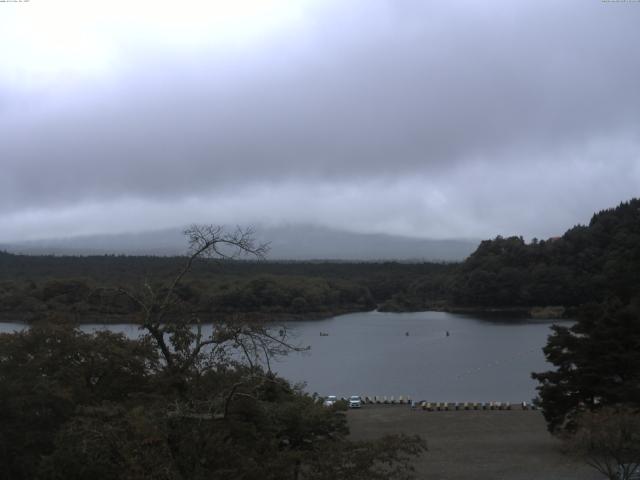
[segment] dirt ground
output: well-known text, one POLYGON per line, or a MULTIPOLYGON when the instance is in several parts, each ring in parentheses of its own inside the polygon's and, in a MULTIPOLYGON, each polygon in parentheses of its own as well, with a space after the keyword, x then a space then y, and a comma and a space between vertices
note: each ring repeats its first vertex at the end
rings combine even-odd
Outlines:
POLYGON ((559 448, 560 443, 546 432, 544 419, 539 411, 508 410, 502 411, 448 411, 430 412, 412 409, 407 406, 383 405, 364 405, 360 410, 349 410, 347 415, 353 439, 370 439, 393 433, 420 434, 427 442, 429 451, 415 461, 417 478, 435 480, 507 480, 602 480, 602 475, 581 462, 562 453, 559 448))

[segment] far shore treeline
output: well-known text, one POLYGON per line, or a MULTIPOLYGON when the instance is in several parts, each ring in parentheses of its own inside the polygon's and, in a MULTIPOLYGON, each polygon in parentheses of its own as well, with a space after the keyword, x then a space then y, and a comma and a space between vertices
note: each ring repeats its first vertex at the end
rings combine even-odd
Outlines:
MULTIPOLYGON (((640 288, 640 200, 634 199, 595 214, 587 226, 577 225, 558 237, 527 242, 521 237, 496 238, 482 242, 474 253, 461 263, 336 262, 228 261, 200 260, 189 279, 178 292, 188 310, 206 320, 207 316, 241 313, 284 318, 315 318, 355 311, 366 311, 376 308, 389 311, 436 309, 458 311, 499 309, 528 312, 535 307, 564 307, 546 312, 571 316, 577 306, 615 296, 626 304, 640 288)), ((136 306, 125 296, 118 294, 118 287, 135 287, 146 281, 161 284, 171 277, 184 261, 183 257, 121 256, 27 256, 0 252, 0 313, 2 319, 31 321, 72 314, 75 321, 135 321, 136 306)))

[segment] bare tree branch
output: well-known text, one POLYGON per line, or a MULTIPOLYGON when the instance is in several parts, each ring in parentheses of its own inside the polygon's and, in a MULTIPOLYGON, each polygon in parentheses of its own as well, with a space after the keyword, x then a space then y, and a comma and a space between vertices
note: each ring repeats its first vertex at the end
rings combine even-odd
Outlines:
POLYGON ((158 289, 145 279, 141 293, 137 295, 122 287, 117 291, 125 295, 141 309, 143 316, 141 328, 145 330, 157 345, 168 369, 183 372, 193 369, 203 360, 202 356, 206 351, 210 362, 217 355, 223 356, 228 348, 233 347, 242 351, 245 361, 253 372, 259 363, 265 362, 268 370, 271 370, 270 357, 304 349, 290 344, 287 340, 286 329, 281 329, 280 338, 272 334, 262 325, 247 323, 236 318, 230 322, 225 321, 217 325, 209 338, 204 339, 199 319, 195 318, 196 332, 193 331, 191 322, 182 318, 166 321, 168 314, 175 315, 177 306, 182 302, 176 291, 199 258, 235 259, 245 255, 263 259, 269 248, 269 244, 256 242, 254 229, 237 227, 231 232, 227 232, 221 225, 192 225, 184 231, 188 244, 188 253, 185 263, 166 288, 158 289))

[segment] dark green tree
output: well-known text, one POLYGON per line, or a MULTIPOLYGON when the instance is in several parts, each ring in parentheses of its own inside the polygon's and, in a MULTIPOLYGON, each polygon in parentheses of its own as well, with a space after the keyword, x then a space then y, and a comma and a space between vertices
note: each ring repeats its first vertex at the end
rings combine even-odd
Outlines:
POLYGON ((603 304, 596 304, 583 308, 578 321, 572 327, 552 326, 553 332, 543 350, 548 361, 555 366, 554 370, 531 374, 538 382, 539 401, 550 431, 555 433, 574 430, 577 425, 576 418, 585 411, 592 411, 607 406, 627 406, 640 409, 640 309, 637 301, 625 306, 619 300, 611 300, 603 304))
POLYGON ((55 437, 58 431, 77 414, 77 407, 84 405, 95 405, 104 402, 120 404, 128 404, 137 396, 146 396, 153 391, 153 376, 159 371, 157 352, 146 340, 132 342, 119 335, 108 332, 99 332, 91 335, 83 333, 69 325, 50 325, 38 324, 23 332, 0 335, 0 466, 0 478, 35 478, 40 459, 55 450, 55 437))

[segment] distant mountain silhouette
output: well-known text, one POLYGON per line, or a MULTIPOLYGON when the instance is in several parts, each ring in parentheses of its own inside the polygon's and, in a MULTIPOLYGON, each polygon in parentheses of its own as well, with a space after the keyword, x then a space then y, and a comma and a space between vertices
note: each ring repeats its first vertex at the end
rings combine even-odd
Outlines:
POLYGON ((406 260, 427 260, 460 261, 467 257, 477 248, 479 241, 463 239, 449 239, 445 240, 423 239, 381 234, 362 234, 311 226, 286 226, 266 229, 260 235, 271 242, 271 251, 270 258, 287 259, 383 260, 387 259, 406 260))
MULTIPOLYGON (((419 239, 392 235, 355 233, 314 226, 289 225, 289 226, 256 228, 258 239, 270 242, 270 250, 268 258, 272 260, 344 260, 461 261, 473 252, 479 244, 479 240, 459 239, 438 240, 434 239, 419 239)), ((15 253, 65 255, 126 254, 167 256, 183 254, 186 250, 186 241, 179 228, 163 230, 111 235, 98 235, 48 239, 11 244, 0 245, 0 249, 15 253)))

